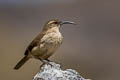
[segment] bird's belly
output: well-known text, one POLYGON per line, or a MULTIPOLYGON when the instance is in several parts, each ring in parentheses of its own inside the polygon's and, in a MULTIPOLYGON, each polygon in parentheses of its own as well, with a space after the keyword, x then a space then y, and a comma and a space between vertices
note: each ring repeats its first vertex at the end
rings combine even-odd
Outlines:
POLYGON ((50 56, 54 53, 55 53, 55 52, 59 47, 61 45, 57 44, 51 44, 47 47, 47 50, 46 54, 43 55, 44 58, 48 58, 50 56))
POLYGON ((63 39, 62 35, 58 32, 59 33, 51 33, 43 37, 45 38, 42 39, 45 44, 45 45, 47 52, 43 54, 45 55, 42 56, 42 58, 46 58, 50 57, 54 52, 55 54, 55 51, 59 48, 62 43, 63 39))
POLYGON ((46 59, 51 56, 51 55, 55 53, 56 50, 60 47, 61 43, 61 41, 59 41, 55 40, 54 42, 54 40, 51 42, 47 42, 45 46, 46 46, 46 52, 45 52, 43 56, 42 54, 42 58, 46 59))
POLYGON ((55 52, 59 47, 61 45, 62 41, 58 39, 52 39, 49 41, 50 40, 46 40, 46 42, 44 42, 37 47, 33 48, 32 53, 33 56, 37 58, 41 58, 46 59, 52 55, 54 52, 55 54, 55 52))

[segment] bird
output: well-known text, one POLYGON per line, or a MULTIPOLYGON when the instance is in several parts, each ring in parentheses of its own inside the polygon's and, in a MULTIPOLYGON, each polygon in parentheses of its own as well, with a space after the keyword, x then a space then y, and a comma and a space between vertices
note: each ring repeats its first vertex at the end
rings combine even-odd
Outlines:
POLYGON ((75 24, 75 22, 69 21, 61 21, 57 19, 52 19, 48 21, 47 22, 44 26, 42 30, 35 38, 28 46, 25 51, 24 56, 17 64, 14 68, 16 70, 18 70, 23 64, 24 66, 24 62, 25 64, 29 59, 34 58, 39 60, 44 63, 48 63, 50 60, 48 58, 55 53, 58 48, 59 48, 63 41, 63 37, 60 31, 60 27, 64 24, 75 24))

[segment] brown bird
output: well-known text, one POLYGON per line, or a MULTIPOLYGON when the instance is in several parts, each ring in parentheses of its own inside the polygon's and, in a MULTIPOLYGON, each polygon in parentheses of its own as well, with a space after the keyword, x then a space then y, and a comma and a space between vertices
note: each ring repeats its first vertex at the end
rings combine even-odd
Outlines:
POLYGON ((54 53, 55 53, 55 52, 59 47, 62 43, 63 39, 63 37, 60 32, 59 30, 61 26, 61 25, 66 24, 75 24, 74 22, 68 21, 61 21, 54 19, 49 21, 44 25, 42 32, 30 43, 30 44, 27 48, 24 54, 25 55, 17 64, 17 65, 13 68, 17 70, 18 69, 27 61, 31 58, 33 58, 38 59, 44 63, 49 62, 48 58, 54 53))

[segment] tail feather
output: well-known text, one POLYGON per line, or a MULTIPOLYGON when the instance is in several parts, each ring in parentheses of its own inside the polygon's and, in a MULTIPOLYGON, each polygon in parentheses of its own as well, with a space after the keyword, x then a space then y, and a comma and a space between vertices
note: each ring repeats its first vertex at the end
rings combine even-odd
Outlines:
POLYGON ((16 70, 18 70, 23 64, 29 60, 28 56, 26 56, 22 58, 17 64, 14 68, 16 70))

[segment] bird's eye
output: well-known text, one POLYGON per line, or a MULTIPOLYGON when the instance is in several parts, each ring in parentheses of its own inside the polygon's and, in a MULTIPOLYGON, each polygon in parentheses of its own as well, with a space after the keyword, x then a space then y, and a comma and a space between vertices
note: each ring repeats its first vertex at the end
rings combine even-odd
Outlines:
POLYGON ((58 24, 58 22, 54 22, 54 24, 58 24))

